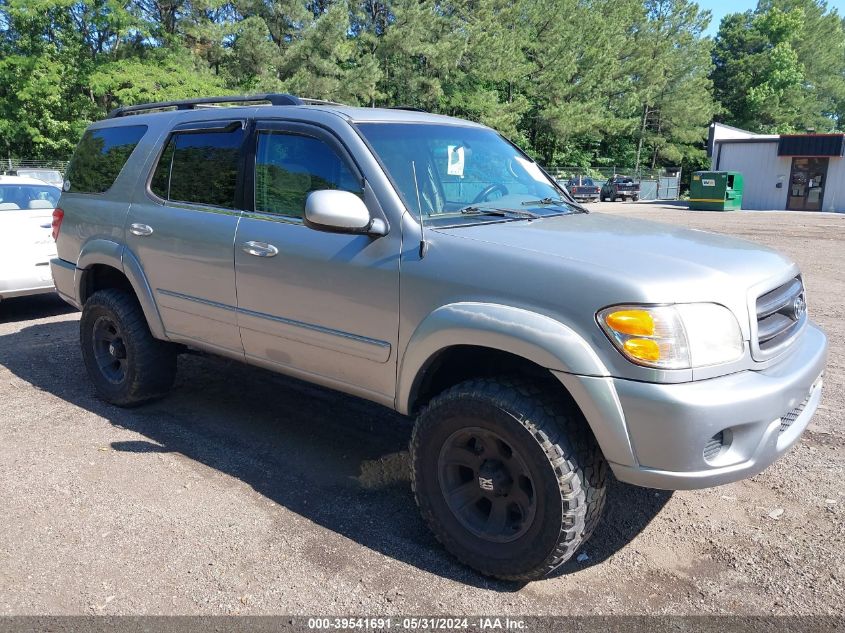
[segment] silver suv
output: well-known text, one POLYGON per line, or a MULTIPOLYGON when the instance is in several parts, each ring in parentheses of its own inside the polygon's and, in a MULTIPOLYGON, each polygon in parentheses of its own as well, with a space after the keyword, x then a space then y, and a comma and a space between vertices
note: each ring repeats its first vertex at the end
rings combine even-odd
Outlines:
POLYGON ((608 468, 623 482, 665 489, 699 488, 731 482, 760 472, 796 443, 820 402, 827 338, 807 317, 804 287, 797 265, 777 252, 737 239, 584 211, 536 162, 494 131, 476 123, 408 110, 356 108, 280 95, 255 95, 142 105, 119 109, 87 129, 70 164, 54 220, 58 254, 51 267, 59 294, 82 311, 80 328, 83 362, 103 399, 120 406, 133 406, 165 394, 173 383, 179 351, 198 348, 359 396, 417 418, 410 445, 413 490, 425 521, 450 553, 484 574, 521 581, 543 577, 571 557, 593 532, 602 512, 608 468))

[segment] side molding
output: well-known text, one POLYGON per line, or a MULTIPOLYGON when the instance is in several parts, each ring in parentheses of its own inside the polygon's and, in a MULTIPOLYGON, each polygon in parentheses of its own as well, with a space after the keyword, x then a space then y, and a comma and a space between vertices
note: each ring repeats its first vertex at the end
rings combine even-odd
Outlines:
POLYGON ((458 345, 473 345, 506 351, 522 357, 551 370, 589 376, 609 376, 609 372, 589 345, 573 330, 555 319, 523 309, 497 304, 470 302, 462 302, 443 306, 434 311, 421 322, 407 344, 399 370, 396 407, 400 413, 407 414, 410 409, 410 401, 417 376, 441 350, 458 345))

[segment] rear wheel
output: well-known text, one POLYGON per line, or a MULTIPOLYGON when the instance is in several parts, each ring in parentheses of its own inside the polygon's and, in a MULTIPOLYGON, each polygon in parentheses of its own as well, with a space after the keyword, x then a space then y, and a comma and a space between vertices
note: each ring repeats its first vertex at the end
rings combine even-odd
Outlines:
POLYGON ((411 441, 412 483, 422 515, 438 539, 458 559, 482 573, 505 579, 525 581, 542 578, 571 557, 591 534, 600 517, 605 497, 606 463, 580 412, 562 397, 522 381, 485 379, 465 382, 436 397, 419 416, 411 441))
POLYGON ((124 290, 108 289, 95 292, 85 303, 80 321, 80 339, 83 358, 87 371, 99 394, 104 400, 119 406, 133 406, 163 395, 170 389, 175 379, 176 367, 176 352, 172 345, 155 339, 150 332, 142 310, 134 295, 124 290))

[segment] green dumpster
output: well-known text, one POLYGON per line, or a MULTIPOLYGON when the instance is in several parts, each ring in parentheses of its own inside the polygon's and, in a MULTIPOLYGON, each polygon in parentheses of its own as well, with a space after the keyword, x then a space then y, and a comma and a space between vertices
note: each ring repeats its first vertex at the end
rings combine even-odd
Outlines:
POLYGON ((722 172, 704 171, 698 171, 693 173, 691 180, 689 204, 689 209, 722 211, 729 210, 738 210, 742 208, 743 178, 741 173, 726 171, 722 172))

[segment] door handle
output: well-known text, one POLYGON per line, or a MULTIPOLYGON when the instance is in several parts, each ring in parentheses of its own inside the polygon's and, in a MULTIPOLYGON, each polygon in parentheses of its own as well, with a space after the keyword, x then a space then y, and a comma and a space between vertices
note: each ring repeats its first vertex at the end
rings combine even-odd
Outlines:
POLYGON ((130 232, 137 236, 148 236, 152 234, 153 230, 150 226, 143 224, 138 223, 134 223, 130 225, 130 232))
POLYGON ((248 254, 259 257, 274 257, 279 253, 278 248, 271 244, 257 241, 247 241, 242 246, 242 250, 248 254))

